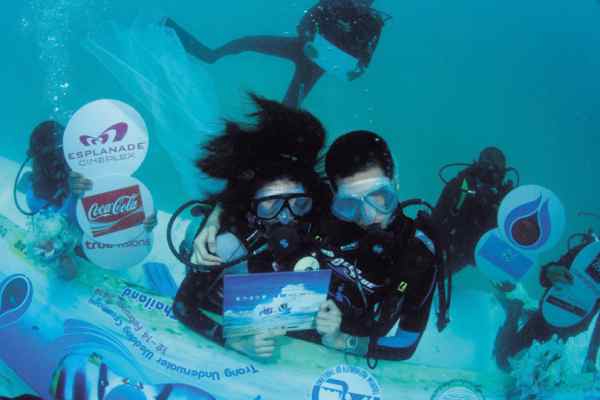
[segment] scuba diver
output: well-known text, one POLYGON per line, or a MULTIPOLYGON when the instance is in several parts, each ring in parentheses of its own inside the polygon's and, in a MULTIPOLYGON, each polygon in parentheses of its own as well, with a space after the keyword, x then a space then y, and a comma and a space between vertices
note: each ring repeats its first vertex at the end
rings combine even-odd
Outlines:
MULTIPOLYGON (((528 315, 524 309, 524 302, 516 298, 510 300, 507 294, 515 288, 509 284, 496 284, 497 296, 506 313, 506 319, 504 324, 499 330, 495 342, 494 354, 498 367, 506 372, 510 370, 509 358, 513 357, 522 351, 531 347, 534 341, 545 343, 555 335, 563 342, 588 330, 591 322, 597 313, 600 303, 597 302, 593 311, 576 325, 566 328, 557 328, 546 322, 539 308, 528 315), (524 318, 528 319, 521 328, 520 322, 524 318)), ((599 240, 598 236, 590 229, 588 232, 572 235, 569 241, 567 252, 556 261, 547 263, 541 267, 540 276, 540 284, 549 291, 553 287, 559 287, 573 284, 573 276, 570 269, 577 255, 588 245, 599 240), (573 238, 580 238, 580 243, 576 245, 571 245, 573 238)), ((597 355, 600 344, 600 321, 597 321, 588 350, 583 368, 583 372, 595 372, 597 355)))
MULTIPOLYGON (((224 339, 222 326, 206 315, 204 310, 223 315, 223 276, 227 273, 252 273, 318 269, 318 260, 309 257, 310 265, 305 264, 310 251, 309 230, 325 203, 326 193, 315 169, 325 138, 325 132, 320 122, 310 113, 290 108, 280 103, 250 95, 258 110, 252 116, 256 117, 256 123, 249 126, 234 122, 228 122, 223 133, 205 144, 203 156, 197 161, 197 167, 208 176, 225 180, 227 184, 222 191, 211 196, 207 202, 220 204, 219 213, 220 234, 216 236, 215 253, 225 263, 219 267, 183 260, 188 267, 187 274, 176 295, 173 310, 179 320, 200 334, 220 344, 254 358, 270 358, 276 347, 275 337, 287 333, 282 331, 224 339)), ((192 250, 185 240, 179 253, 191 260, 192 250)))
POLYGON ((63 155, 62 142, 64 127, 55 121, 49 120, 37 125, 31 133, 26 161, 22 165, 15 181, 14 200, 17 207, 23 214, 31 217, 31 226, 26 239, 29 255, 47 264, 57 262, 59 275, 68 281, 76 276, 77 269, 73 254, 81 235, 76 218, 76 202, 83 192, 92 188, 92 182, 81 175, 70 170, 63 155), (18 188, 25 192, 29 211, 23 209, 18 202, 16 193, 18 188), (28 160, 32 160, 32 171, 21 178, 21 173, 28 160))
POLYGON ((428 321, 435 287, 439 285, 441 306, 438 324, 440 331, 445 325, 447 308, 444 275, 440 261, 440 252, 427 212, 421 211, 416 219, 409 218, 402 212, 406 205, 428 205, 421 200, 400 203, 394 181, 394 159, 384 139, 374 133, 366 131, 353 131, 337 138, 327 152, 325 164, 326 174, 335 193, 331 208, 333 217, 322 224, 323 245, 321 250, 332 273, 329 302, 320 309, 316 323, 324 345, 338 350, 367 357, 369 367, 374 368, 372 359, 407 360, 414 354, 428 321))
MULTIPOLYGON (((450 305, 450 286, 446 287, 445 275, 434 228, 427 213, 421 211, 415 220, 404 216, 403 209, 410 205, 429 205, 421 200, 411 200, 400 203, 394 184, 394 160, 384 139, 372 132, 356 131, 341 136, 331 146, 326 155, 326 172, 331 188, 335 192, 330 215, 321 218, 315 229, 320 266, 332 270, 332 282, 329 289, 329 300, 322 304, 315 321, 318 341, 328 347, 366 357, 370 367, 375 367, 377 359, 402 360, 410 358, 416 349, 428 322, 435 286, 439 291, 438 329, 443 330, 448 321, 447 311, 450 305)), ((215 233, 219 228, 219 219, 213 214, 194 242, 194 253, 201 262, 216 263, 224 261, 215 255, 215 233)), ((306 336, 301 339, 312 340, 316 338, 306 336)))
POLYGON ((32 159, 32 170, 29 175, 25 175, 19 183, 25 190, 28 207, 32 211, 26 212, 19 207, 26 215, 33 215, 43 210, 57 212, 63 215, 71 222, 76 225, 75 207, 78 198, 83 192, 92 188, 92 182, 81 175, 70 170, 63 155, 62 146, 62 139, 65 128, 57 122, 49 120, 41 123, 35 127, 30 136, 30 140, 27 160, 32 159))
POLYGON ((249 36, 234 40, 216 49, 210 49, 170 18, 166 18, 164 24, 175 31, 187 52, 206 63, 214 63, 223 57, 250 51, 287 59, 295 63, 295 72, 283 102, 290 107, 299 107, 308 94, 324 73, 331 72, 336 68, 343 68, 344 79, 353 80, 363 74, 369 65, 378 42, 385 21, 381 14, 370 7, 372 1, 364 0, 322 0, 307 11, 297 27, 297 37, 273 36, 249 36), (336 55, 326 54, 327 50, 320 47, 328 47, 340 53, 336 55), (327 59, 328 56, 338 58, 331 66, 332 71, 327 71, 332 61, 327 59))
POLYGON ((441 242, 447 253, 447 268, 452 273, 457 272, 467 265, 474 265, 474 253, 476 244, 483 234, 496 226, 497 211, 502 200, 508 192, 512 190, 514 186, 511 180, 505 180, 508 171, 517 171, 512 168, 506 168, 506 158, 502 151, 495 147, 488 147, 481 151, 478 161, 471 164, 450 164, 440 168, 440 178, 446 184, 431 215, 439 233, 441 242), (445 169, 454 166, 468 166, 449 182, 441 175, 445 169))
MULTIPOLYGON (((76 216, 76 205, 79 198, 87 191, 92 189, 93 185, 91 180, 70 169, 65 159, 62 148, 64 127, 56 121, 48 120, 37 125, 31 133, 26 159, 21 166, 16 178, 13 193, 14 202, 18 210, 25 215, 31 217, 31 229, 26 239, 29 255, 38 258, 45 263, 58 261, 59 272, 64 279, 73 279, 77 273, 75 263, 71 255, 73 250, 81 257, 85 256, 79 244, 81 233, 76 216), (20 206, 17 196, 17 190, 25 191, 28 211, 20 206), (31 159, 32 171, 22 175, 23 169, 31 159)), ((144 222, 146 230, 151 231, 157 224, 156 215, 151 215, 144 222)))

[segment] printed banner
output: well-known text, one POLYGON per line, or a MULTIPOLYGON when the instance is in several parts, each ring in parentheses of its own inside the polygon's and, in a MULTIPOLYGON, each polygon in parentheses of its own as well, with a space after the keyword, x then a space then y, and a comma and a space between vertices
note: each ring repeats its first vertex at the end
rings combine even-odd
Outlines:
MULTIPOLYGON (((452 379, 472 380, 485 384, 485 393, 500 393, 505 382, 481 371, 430 367, 426 365, 379 359, 377 369, 369 370, 365 359, 289 336, 279 337, 273 357, 267 360, 258 360, 218 344, 189 328, 176 319, 173 300, 125 281, 111 271, 99 268, 84 259, 76 257, 79 274, 73 281, 65 282, 54 268, 37 264, 28 258, 22 242, 26 232, 0 214, 0 360, 34 392, 46 399, 80 400, 91 399, 238 400, 359 398, 363 399, 402 398, 409 392, 429 399, 437 387, 452 379)), ((275 303, 276 292, 288 294, 293 312, 295 294, 309 305, 310 292, 323 293, 329 279, 311 271, 313 278, 285 279, 294 287, 282 290, 286 285, 269 283, 271 303, 275 303)), ((239 291, 239 296, 252 296, 254 283, 239 291)), ((488 400, 504 398, 485 395, 488 400)), ((293 275, 307 277, 304 272, 293 275)))

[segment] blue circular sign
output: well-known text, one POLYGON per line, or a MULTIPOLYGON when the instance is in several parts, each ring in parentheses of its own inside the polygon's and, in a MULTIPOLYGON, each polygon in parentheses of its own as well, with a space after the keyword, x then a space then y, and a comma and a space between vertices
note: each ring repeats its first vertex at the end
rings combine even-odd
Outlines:
POLYGON ((327 369, 317 380, 313 386, 311 400, 325 400, 333 398, 340 399, 358 399, 362 398, 374 400, 381 400, 381 389, 376 379, 367 371, 361 368, 342 364, 335 367, 327 369))

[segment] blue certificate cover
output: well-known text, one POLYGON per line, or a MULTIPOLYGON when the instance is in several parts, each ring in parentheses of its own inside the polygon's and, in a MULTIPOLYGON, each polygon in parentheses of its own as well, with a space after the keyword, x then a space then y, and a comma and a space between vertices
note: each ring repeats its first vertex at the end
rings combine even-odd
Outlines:
POLYGON ((289 331, 309 329, 313 327, 315 316, 322 302, 326 300, 332 271, 326 270, 312 272, 284 272, 224 275, 224 300, 223 319, 224 337, 230 337, 251 335, 279 328, 289 331))

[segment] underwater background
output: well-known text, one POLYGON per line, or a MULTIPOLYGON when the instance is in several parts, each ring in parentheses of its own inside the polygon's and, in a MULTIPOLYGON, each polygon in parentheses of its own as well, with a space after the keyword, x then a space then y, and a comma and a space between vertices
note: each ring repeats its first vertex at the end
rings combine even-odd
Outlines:
MULTIPOLYGON (((570 1, 548 0, 510 1, 375 0, 374 7, 391 15, 366 74, 350 83, 325 75, 302 104, 320 118, 327 129, 329 142, 342 133, 360 128, 375 131, 387 139, 396 157, 401 198, 421 197, 434 204, 443 186, 436 173, 443 164, 473 161, 484 146, 498 146, 507 154, 508 164, 519 170, 522 184, 537 184, 553 190, 562 201, 568 214, 565 237, 593 225, 596 221, 576 216, 579 211, 599 212, 598 155, 600 143, 600 4, 592 0, 570 1)), ((113 22, 124 26, 138 19, 158 22, 163 15, 171 17, 212 48, 240 36, 255 34, 293 35, 303 12, 314 4, 314 0, 276 0, 184 1, 31 0, 6 2, 0 15, 2 60, 0 65, 2 132, 0 139, 0 156, 20 163, 24 159, 31 130, 40 121, 53 117, 64 124, 80 106, 99 98, 119 99, 141 110, 137 102, 82 44, 89 36, 100 35, 113 22)), ((223 118, 238 118, 251 111, 247 90, 272 98, 282 99, 293 72, 293 64, 283 60, 250 53, 226 58, 213 65, 197 63, 198 79, 211 79, 217 98, 213 106, 223 118)), ((173 176, 178 173, 163 146, 153 141, 147 159, 136 175, 148 186, 160 211, 171 212, 190 197, 173 176)), ((167 133, 175 145, 194 146, 206 139, 206 133, 183 129, 167 133)), ((160 117, 143 111, 151 135, 161 127, 160 117)), ((532 273, 527 286, 532 297, 537 298, 542 291, 532 273)), ((543 255, 542 263, 564 253, 565 239, 554 250, 543 255)), ((457 302, 451 313, 472 314, 469 302, 457 302)), ((464 342, 477 341, 478 332, 465 332, 464 342)), ((458 349, 451 358, 461 357, 458 349)))

